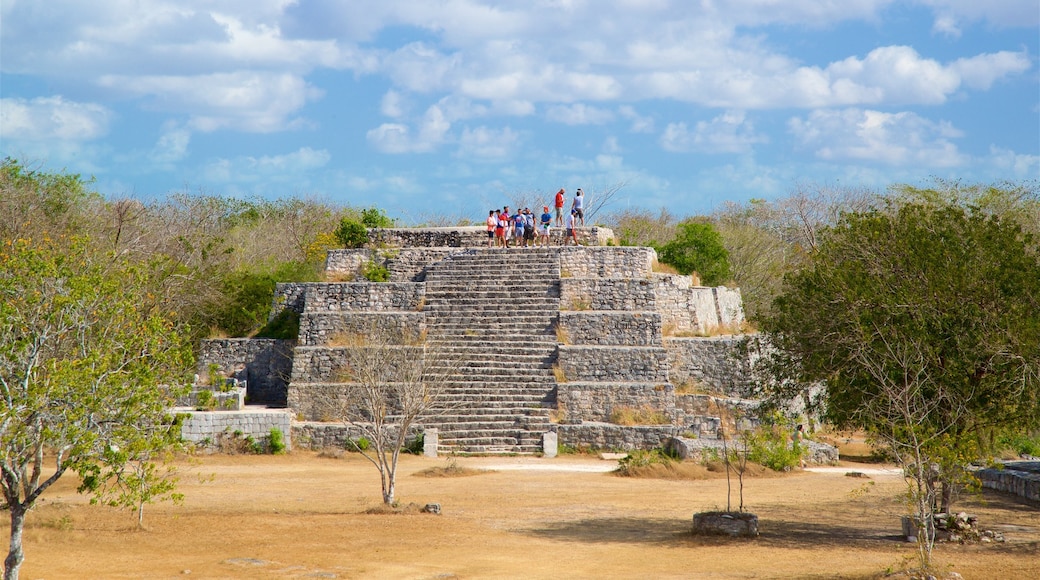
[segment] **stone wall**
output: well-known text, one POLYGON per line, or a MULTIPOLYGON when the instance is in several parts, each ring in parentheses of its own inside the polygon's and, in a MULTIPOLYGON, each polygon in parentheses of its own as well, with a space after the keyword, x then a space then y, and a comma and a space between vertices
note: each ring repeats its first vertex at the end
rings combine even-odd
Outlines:
MULTIPOLYGON (((338 422, 333 423, 323 422, 308 422, 294 422, 292 426, 292 436, 294 443, 294 448, 318 451, 325 449, 345 449, 349 441, 356 441, 365 435, 359 427, 338 422)), ((407 440, 412 440, 422 436, 422 427, 413 425, 407 440)))
POLYGON ((669 425, 655 426, 623 426, 606 423, 584 423, 580 425, 557 425, 558 440, 559 444, 578 449, 630 451, 640 449, 651 449, 660 447, 664 441, 677 435, 677 428, 669 425))
POLYGON ((561 283, 561 310, 599 310, 644 311, 654 310, 656 302, 655 286, 651 280, 646 278, 634 279, 610 278, 606 279, 592 278, 562 278, 561 283))
POLYGON ((653 278, 656 296, 656 310, 662 314, 662 322, 670 332, 704 332, 705 328, 717 320, 716 309, 711 288, 694 286, 691 276, 654 273, 653 278))
POLYGON ((714 287, 715 299, 720 315, 720 324, 725 325, 733 325, 743 323, 745 320, 742 304, 742 296, 739 288, 728 288, 724 286, 714 287))
POLYGON ((308 289, 312 287, 319 288, 327 286, 327 283, 278 283, 275 288, 269 320, 273 319, 284 310, 290 310, 300 315, 304 310, 305 304, 305 296, 308 289))
POLYGON ((689 384, 703 391, 730 396, 747 396, 752 388, 751 365, 744 346, 747 337, 737 336, 720 336, 718 337, 690 338, 668 337, 664 338, 664 346, 668 353, 670 382, 677 385, 689 384))
MULTIPOLYGON (((609 422, 614 411, 622 408, 633 409, 651 409, 661 411, 675 409, 675 399, 674 388, 669 384, 637 383, 594 383, 568 382, 557 385, 557 403, 562 422, 570 424, 579 424, 583 422, 609 422)), ((671 416, 665 415, 671 421, 671 416)))
POLYGON ((649 278, 652 271, 652 264, 656 257, 656 253, 652 248, 636 247, 564 247, 560 249, 561 273, 562 278, 649 278))
POLYGON ((353 283, 311 284, 304 289, 306 293, 306 308, 300 312, 345 312, 368 311, 419 311, 424 303, 425 285, 421 283, 407 282, 351 282, 353 283))
POLYGON ((661 346, 661 316, 653 312, 589 311, 560 311, 559 316, 559 326, 563 333, 566 344, 579 345, 655 346, 661 346))
POLYGON ((250 403, 267 404, 277 406, 285 406, 288 381, 292 373, 292 356, 294 341, 289 340, 236 338, 238 339, 213 339, 201 341, 199 354, 197 360, 197 373, 201 376, 207 375, 210 364, 217 364, 225 376, 238 378, 246 381, 248 399, 250 403))
POLYGON ((646 347, 577 346, 571 345, 561 345, 558 349, 558 364, 567 381, 586 382, 643 382, 662 383, 667 382, 667 355, 663 348, 646 347))
POLYGON ((309 313, 301 317, 298 341, 299 346, 323 346, 339 337, 352 336, 361 336, 379 341, 385 341, 392 344, 413 342, 419 339, 425 330, 425 316, 423 312, 363 312, 347 313, 333 312, 331 313, 309 313))
POLYGON ((1040 506, 1040 459, 1031 461, 1009 461, 1004 463, 1002 469, 988 468, 979 470, 975 473, 980 479, 982 487, 1016 495, 1040 506))
POLYGON ((292 443, 291 415, 288 411, 280 410, 261 409, 246 411, 208 411, 200 412, 178 409, 177 412, 185 412, 188 416, 182 425, 182 438, 205 448, 213 448, 221 434, 231 435, 237 431, 244 437, 248 436, 258 441, 267 439, 273 427, 283 432, 287 451, 291 449, 292 443))
MULTIPOLYGON (((291 379, 291 383, 321 383, 338 382, 343 378, 338 375, 347 367, 346 347, 296 347, 291 379)), ((391 346, 389 347, 374 347, 400 350, 402 357, 423 357, 423 346, 391 346)), ((387 353, 386 358, 391 360, 398 355, 387 353)))

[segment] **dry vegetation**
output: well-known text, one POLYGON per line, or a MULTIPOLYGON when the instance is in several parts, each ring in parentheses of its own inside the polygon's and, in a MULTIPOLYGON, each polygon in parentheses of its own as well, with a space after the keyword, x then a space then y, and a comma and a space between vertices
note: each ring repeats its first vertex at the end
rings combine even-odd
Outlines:
MULTIPOLYGON (((715 578, 874 578, 899 567, 914 548, 897 537, 904 485, 899 477, 871 475, 871 479, 844 477, 844 470, 868 472, 877 465, 848 466, 833 473, 797 473, 776 477, 754 477, 745 483, 750 510, 760 516, 762 536, 754 541, 691 536, 691 514, 725 505, 725 478, 705 469, 705 479, 626 478, 578 470, 603 467, 604 461, 566 456, 553 459, 501 458, 458 458, 459 467, 497 470, 474 477, 411 477, 432 468, 444 467, 444 460, 403 456, 400 505, 440 503, 444 513, 438 516, 407 509, 371 510, 381 502, 377 472, 355 453, 333 458, 300 451, 286 456, 209 456, 196 465, 184 464, 181 488, 187 497, 183 506, 149 505, 148 530, 137 532, 132 513, 96 506, 75 493, 76 480, 63 479, 54 494, 28 516, 24 578, 216 578, 560 578, 710 577, 715 578), (522 464, 534 469, 512 470, 522 464)), ((1009 542, 974 546, 944 545, 936 549, 939 560, 967 578, 1034 578, 1040 576, 1040 525, 1036 510, 1003 496, 987 494, 962 505, 987 527, 1004 532, 1009 542)))

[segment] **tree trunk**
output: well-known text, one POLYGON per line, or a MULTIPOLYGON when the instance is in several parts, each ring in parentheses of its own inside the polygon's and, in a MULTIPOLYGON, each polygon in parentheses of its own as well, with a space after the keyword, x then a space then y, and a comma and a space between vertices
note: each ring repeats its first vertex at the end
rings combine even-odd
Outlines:
POLYGON ((941 488, 941 500, 940 513, 950 513, 952 508, 953 483, 943 480, 941 488))
POLYGON ((24 554, 22 546, 22 535, 26 510, 20 503, 14 502, 9 506, 11 523, 10 530, 10 543, 9 552, 4 563, 4 580, 18 580, 20 567, 24 559, 24 554))

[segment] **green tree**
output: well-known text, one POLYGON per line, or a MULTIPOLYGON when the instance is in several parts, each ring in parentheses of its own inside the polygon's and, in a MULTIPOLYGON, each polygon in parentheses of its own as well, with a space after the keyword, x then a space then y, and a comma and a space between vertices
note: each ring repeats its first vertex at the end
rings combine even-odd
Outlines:
POLYGON ((730 269, 727 251, 720 235, 711 223, 696 221, 689 221, 679 224, 677 236, 673 240, 658 248, 659 259, 663 262, 672 265, 682 274, 698 273, 703 284, 710 286, 722 284, 730 279, 730 269))
POLYGON ((157 309, 148 309, 138 291, 148 288, 147 273, 112 255, 97 255, 83 239, 47 238, 5 239, 0 250, 0 485, 10 517, 10 547, 5 562, 5 579, 16 579, 23 559, 22 532, 26 515, 43 493, 69 470, 84 476, 84 490, 96 489, 100 481, 122 472, 133 456, 120 450, 138 450, 141 441, 166 441, 166 437, 152 439, 152 434, 176 427, 166 414, 176 394, 170 385, 185 384, 186 372, 192 367, 190 348, 174 324, 157 309), (45 456, 51 458, 53 473, 44 466, 45 456))
POLYGON ((845 215, 837 226, 822 230, 808 266, 786 277, 784 287, 763 327, 776 351, 772 367, 774 396, 790 397, 800 384, 823 383, 821 404, 827 420, 842 428, 861 428, 888 447, 906 470, 915 515, 927 530, 919 536, 921 565, 929 568, 934 531, 931 527, 936 506, 935 480, 943 481, 942 508, 949 509, 950 489, 965 463, 986 453, 983 443, 997 433, 1034 427, 1040 422, 1040 258, 1035 240, 1015 222, 956 205, 892 204, 883 209, 845 215))
POLYGON ((357 219, 345 217, 341 221, 334 233, 338 241, 346 248, 361 248, 364 244, 368 242, 368 232, 365 225, 357 219))
POLYGON ((389 228, 394 226, 394 220, 387 216, 383 210, 375 207, 361 210, 361 224, 368 228, 389 228))

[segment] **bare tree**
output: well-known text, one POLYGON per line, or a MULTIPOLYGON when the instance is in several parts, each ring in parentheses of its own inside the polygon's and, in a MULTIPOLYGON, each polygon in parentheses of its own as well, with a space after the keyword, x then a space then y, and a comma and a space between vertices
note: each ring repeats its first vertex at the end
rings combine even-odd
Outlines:
POLYGON ((619 192, 628 185, 627 181, 623 180, 601 188, 594 187, 585 192, 584 212, 586 219, 590 222, 594 222, 595 216, 601 211, 610 205, 619 192))
POLYGON ((341 374, 343 383, 326 386, 315 394, 322 416, 341 420, 365 441, 355 440, 355 446, 380 472, 383 504, 393 505, 395 501, 396 476, 399 456, 417 422, 441 407, 439 397, 451 366, 449 361, 435 348, 428 345, 422 336, 411 340, 401 340, 384 332, 371 331, 336 340, 344 347, 341 374))

